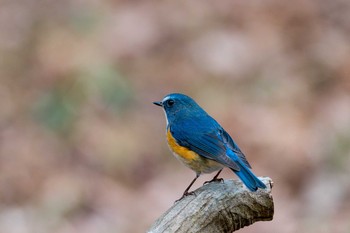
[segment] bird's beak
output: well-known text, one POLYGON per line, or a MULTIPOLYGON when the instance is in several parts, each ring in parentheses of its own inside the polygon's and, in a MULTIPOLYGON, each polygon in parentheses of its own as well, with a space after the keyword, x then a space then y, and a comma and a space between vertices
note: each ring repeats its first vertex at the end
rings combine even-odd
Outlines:
POLYGON ((162 102, 154 102, 152 103, 158 106, 162 106, 161 107, 163 106, 162 102))

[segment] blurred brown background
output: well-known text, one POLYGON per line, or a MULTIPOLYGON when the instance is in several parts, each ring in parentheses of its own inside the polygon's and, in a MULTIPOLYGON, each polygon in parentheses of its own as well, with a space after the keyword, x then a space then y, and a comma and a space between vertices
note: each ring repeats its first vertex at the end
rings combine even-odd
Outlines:
MULTIPOLYGON (((165 120, 162 110, 151 104, 170 92, 181 92, 190 95, 224 126, 245 153, 257 175, 271 177, 274 181, 275 216, 273 222, 259 222, 239 232, 350 232, 350 0, 240 1, 169 1, 25 0, 1 0, 0 5, 0 233, 75 233, 144 232, 157 217, 173 204, 193 178, 195 174, 183 166, 170 154, 165 141, 165 120)), ((196 189, 213 175, 205 175, 195 184, 196 189)), ((231 171, 225 171, 223 177, 227 179, 237 178, 231 171)))

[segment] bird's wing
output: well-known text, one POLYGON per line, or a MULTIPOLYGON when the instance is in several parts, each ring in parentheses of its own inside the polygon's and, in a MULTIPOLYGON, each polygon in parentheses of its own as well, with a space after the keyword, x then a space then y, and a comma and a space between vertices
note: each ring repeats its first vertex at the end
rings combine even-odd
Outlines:
POLYGON ((239 171, 240 169, 235 160, 239 159, 250 168, 249 164, 246 160, 244 155, 233 141, 226 131, 214 120, 212 121, 199 122, 197 121, 188 121, 184 123, 175 125, 176 127, 170 127, 171 132, 173 136, 176 140, 178 144, 191 150, 204 157, 218 162, 234 170, 239 171), (234 153, 227 153, 227 150, 229 150, 234 153))
POLYGON ((245 156, 238 146, 233 140, 227 132, 223 129, 222 130, 221 137, 224 143, 235 155, 239 157, 242 162, 249 168, 251 168, 251 167, 247 160, 246 160, 245 156))

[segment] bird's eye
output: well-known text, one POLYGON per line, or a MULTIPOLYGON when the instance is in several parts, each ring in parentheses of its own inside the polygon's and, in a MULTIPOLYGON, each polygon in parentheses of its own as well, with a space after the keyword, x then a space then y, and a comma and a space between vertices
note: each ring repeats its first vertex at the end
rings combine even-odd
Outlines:
POLYGON ((167 101, 167 105, 170 106, 172 106, 174 104, 174 100, 170 99, 167 101))

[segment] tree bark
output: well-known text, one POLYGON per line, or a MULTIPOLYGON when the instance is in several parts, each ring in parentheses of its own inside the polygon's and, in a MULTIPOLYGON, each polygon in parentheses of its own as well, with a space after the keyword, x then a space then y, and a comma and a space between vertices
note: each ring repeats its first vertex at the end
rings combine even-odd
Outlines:
POLYGON ((273 219, 274 207, 271 191, 273 182, 269 177, 259 177, 267 185, 267 189, 260 189, 255 192, 251 192, 245 187, 241 181, 235 180, 224 180, 224 182, 214 182, 204 185, 193 192, 193 194, 185 197, 179 201, 175 202, 174 205, 156 220, 148 231, 150 233, 174 232, 179 233, 183 232, 190 233, 195 233, 232 232, 258 221, 269 221, 273 219))

